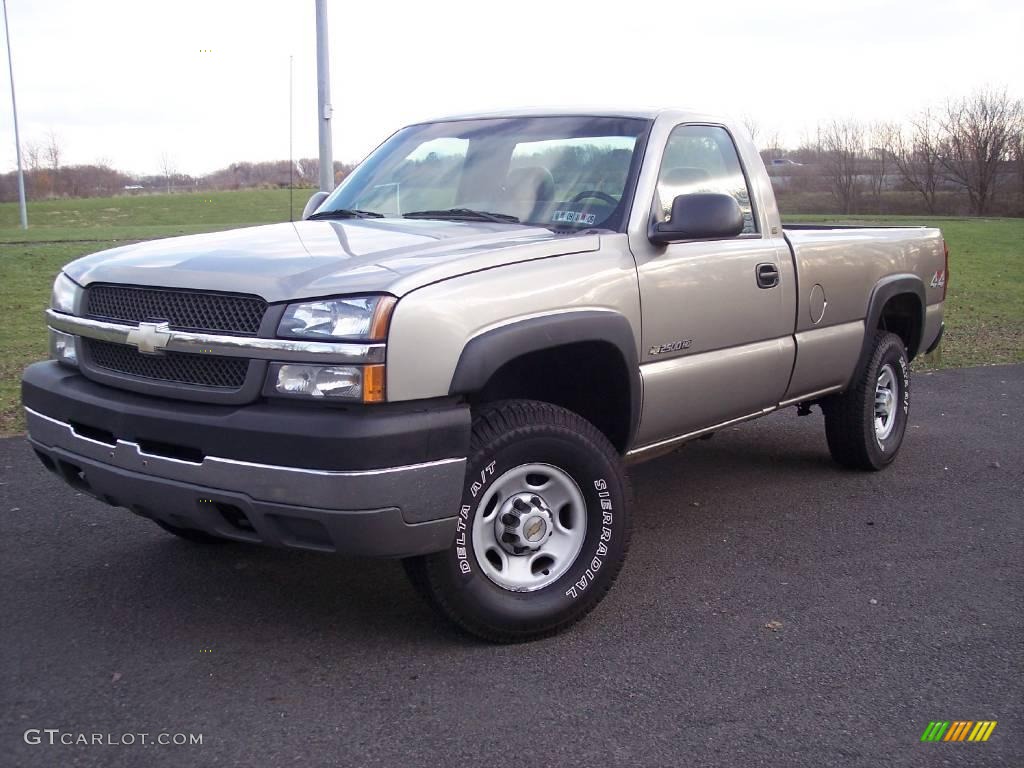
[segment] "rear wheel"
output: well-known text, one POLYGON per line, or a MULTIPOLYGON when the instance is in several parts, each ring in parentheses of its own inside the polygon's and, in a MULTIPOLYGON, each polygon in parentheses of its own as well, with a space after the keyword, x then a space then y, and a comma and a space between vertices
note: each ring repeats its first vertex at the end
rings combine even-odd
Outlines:
POLYGON ((822 403, 825 415, 826 437, 831 454, 836 461, 845 466, 868 470, 880 470, 893 461, 902 443, 907 423, 909 408, 909 366, 904 345, 899 336, 885 331, 876 334, 871 355, 864 370, 848 391, 829 398, 822 403))
POLYGON ((530 401, 508 401, 487 407, 474 418, 470 456, 455 542, 447 551, 406 562, 406 571, 415 586, 444 615, 472 634, 495 642, 517 642, 556 633, 583 617, 604 597, 619 572, 627 550, 630 528, 630 494, 621 459, 607 438, 581 416, 554 405, 530 401))

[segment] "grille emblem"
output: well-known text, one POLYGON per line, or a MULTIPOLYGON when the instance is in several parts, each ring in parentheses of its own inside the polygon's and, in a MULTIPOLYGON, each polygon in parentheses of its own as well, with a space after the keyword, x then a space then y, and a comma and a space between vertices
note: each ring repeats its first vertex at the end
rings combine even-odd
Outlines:
POLYGON ((137 328, 132 329, 128 334, 126 340, 128 344, 135 345, 140 353, 154 355, 162 354, 172 335, 167 322, 140 322, 137 328))

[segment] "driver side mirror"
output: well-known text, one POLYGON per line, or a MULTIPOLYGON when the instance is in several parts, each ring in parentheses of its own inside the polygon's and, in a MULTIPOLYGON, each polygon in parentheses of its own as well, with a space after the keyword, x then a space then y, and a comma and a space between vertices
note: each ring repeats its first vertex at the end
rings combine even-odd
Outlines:
POLYGON ((729 238, 741 234, 744 228, 743 214, 736 200, 730 195, 719 193, 694 193, 676 196, 673 201, 670 220, 659 223, 652 227, 649 235, 650 242, 661 245, 687 240, 729 238))
POLYGON ((304 220, 309 218, 317 209, 329 195, 329 193, 322 191, 316 191, 310 198, 303 209, 302 218, 304 220))

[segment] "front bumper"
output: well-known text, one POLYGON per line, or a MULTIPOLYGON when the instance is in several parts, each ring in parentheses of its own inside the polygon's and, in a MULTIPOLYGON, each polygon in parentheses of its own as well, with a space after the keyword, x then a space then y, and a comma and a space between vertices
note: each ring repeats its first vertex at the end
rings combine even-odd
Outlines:
POLYGON ((284 547, 373 556, 402 557, 440 551, 449 545, 454 535, 469 439, 469 414, 465 406, 449 404, 417 409, 340 411, 264 403, 240 407, 187 403, 143 396, 99 385, 56 363, 38 363, 26 369, 22 388, 30 442, 44 464, 76 489, 149 518, 227 538, 284 547))

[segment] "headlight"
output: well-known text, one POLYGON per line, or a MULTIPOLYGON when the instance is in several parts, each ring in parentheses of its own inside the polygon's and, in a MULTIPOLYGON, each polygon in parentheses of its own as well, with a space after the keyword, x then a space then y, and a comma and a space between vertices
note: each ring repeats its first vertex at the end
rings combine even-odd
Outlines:
POLYGON ((76 307, 78 298, 81 294, 82 288, 72 281, 64 272, 59 274, 54 283, 51 298, 50 308, 57 311, 69 314, 74 314, 76 307))
POLYGON ((365 402, 380 402, 384 400, 384 365, 348 366, 328 366, 293 364, 272 364, 270 372, 270 380, 275 394, 291 396, 351 400, 365 402))
POLYGON ((368 296, 362 297, 324 299, 288 305, 278 328, 278 336, 323 339, 346 339, 362 341, 380 341, 386 338, 391 312, 397 300, 390 296, 368 296))

